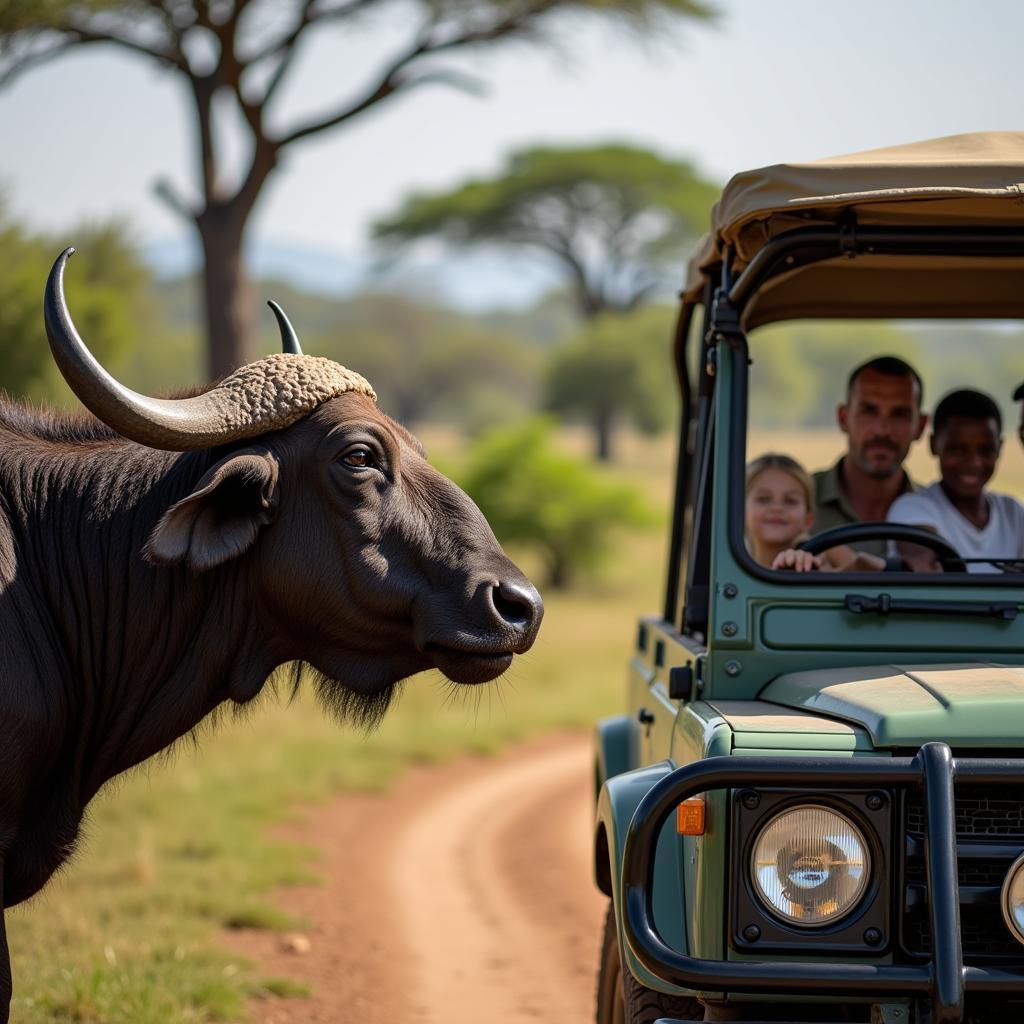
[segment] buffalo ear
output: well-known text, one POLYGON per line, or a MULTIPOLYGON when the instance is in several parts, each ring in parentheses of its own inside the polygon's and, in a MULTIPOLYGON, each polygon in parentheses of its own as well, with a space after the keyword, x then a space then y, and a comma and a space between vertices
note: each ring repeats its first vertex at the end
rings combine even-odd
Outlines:
POLYGON ((212 467, 199 481, 192 493, 169 508, 153 530, 143 550, 146 561, 159 565, 185 564, 196 573, 208 570, 243 553, 252 546, 261 527, 271 522, 278 500, 278 462, 268 451, 249 449, 227 457, 212 467))

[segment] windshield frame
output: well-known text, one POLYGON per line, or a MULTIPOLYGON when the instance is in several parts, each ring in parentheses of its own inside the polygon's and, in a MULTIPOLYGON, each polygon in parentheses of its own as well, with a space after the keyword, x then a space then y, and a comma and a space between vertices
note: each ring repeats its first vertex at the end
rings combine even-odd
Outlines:
POLYGON ((750 349, 743 323, 743 312, 756 298, 758 289, 772 277, 822 260, 835 258, 837 245, 852 259, 861 245, 876 255, 915 253, 922 255, 980 257, 1024 255, 1024 230, 924 229, 873 229, 854 233, 849 223, 837 224, 834 230, 801 229, 770 240, 734 281, 730 271, 731 253, 726 254, 720 285, 715 289, 707 333, 717 349, 719 425, 728 424, 727 436, 718 435, 717 484, 725 474, 725 493, 719 492, 717 506, 727 508, 727 530, 730 553, 744 573, 767 582, 816 586, 861 585, 909 586, 940 582, 973 589, 1021 587, 1024 572, 982 573, 958 572, 925 573, 906 571, 799 573, 765 567, 754 560, 747 547, 744 528, 745 478, 748 419, 750 349))

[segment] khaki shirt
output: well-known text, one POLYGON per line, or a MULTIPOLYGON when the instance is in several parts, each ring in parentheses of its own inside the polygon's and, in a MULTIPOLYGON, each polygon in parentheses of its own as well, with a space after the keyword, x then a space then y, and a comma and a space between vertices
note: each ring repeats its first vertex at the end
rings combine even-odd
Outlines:
MULTIPOLYGON (((831 468, 814 473, 813 478, 815 489, 815 521, 812 527, 813 534, 817 534, 838 526, 862 522, 849 504, 841 482, 840 468, 843 460, 841 457, 831 468)), ((854 549, 885 557, 888 542, 884 540, 861 542, 851 545, 854 549)), ((918 485, 903 471, 903 486, 899 494, 909 493, 918 490, 918 485)))

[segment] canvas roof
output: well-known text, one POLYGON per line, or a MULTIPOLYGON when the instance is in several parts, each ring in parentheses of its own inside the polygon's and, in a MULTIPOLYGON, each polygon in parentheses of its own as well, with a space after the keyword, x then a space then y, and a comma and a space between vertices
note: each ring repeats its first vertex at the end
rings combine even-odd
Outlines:
MULTIPOLYGON (((766 241, 797 228, 832 225, 852 211, 859 226, 1024 228, 1024 132, 978 132, 795 164, 780 164, 737 174, 728 182, 712 212, 711 228, 688 265, 684 296, 699 301, 707 271, 720 263, 725 247, 733 247, 737 272, 743 268, 766 241)), ((853 261, 841 256, 785 273, 768 281, 744 312, 747 328, 775 320, 802 317, 904 317, 909 316, 1024 317, 1024 258, 858 255, 853 261)))

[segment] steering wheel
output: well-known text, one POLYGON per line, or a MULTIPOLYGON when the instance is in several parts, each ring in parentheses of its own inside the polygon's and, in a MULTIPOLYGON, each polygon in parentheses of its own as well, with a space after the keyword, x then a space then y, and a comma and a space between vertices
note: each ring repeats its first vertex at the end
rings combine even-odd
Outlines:
MULTIPOLYGON (((833 547, 870 540, 886 540, 911 542, 926 547, 935 553, 945 572, 966 572, 967 568, 961 556, 950 544, 937 534, 917 526, 888 522, 864 522, 841 525, 822 532, 798 544, 797 548, 813 554, 819 554, 833 547)), ((902 559, 887 559, 886 571, 904 571, 906 567, 902 559)))

